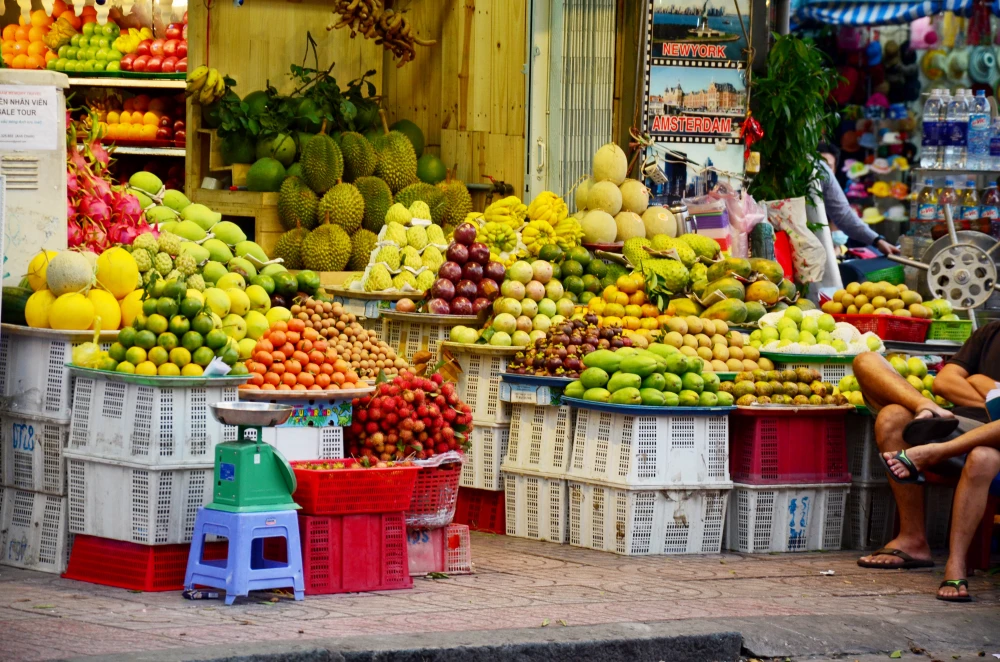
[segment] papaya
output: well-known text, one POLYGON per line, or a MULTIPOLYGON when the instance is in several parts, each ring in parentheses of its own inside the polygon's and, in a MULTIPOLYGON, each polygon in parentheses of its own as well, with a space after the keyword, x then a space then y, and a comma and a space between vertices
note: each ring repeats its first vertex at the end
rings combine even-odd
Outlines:
POLYGON ((651 343, 646 350, 665 359, 672 354, 678 353, 679 351, 675 346, 659 343, 651 343))
MULTIPOLYGON (((659 363, 655 358, 648 356, 634 355, 632 356, 626 356, 621 362, 619 368, 621 372, 628 373, 643 378, 658 371, 659 363)), ((615 389, 610 389, 613 393, 615 389)))
POLYGON ((639 392, 642 404, 646 406, 663 406, 665 403, 665 399, 664 395, 660 390, 653 388, 641 388, 639 392))
POLYGON ((608 390, 601 388, 592 388, 585 391, 583 395, 583 399, 588 401, 607 402, 611 395, 611 394, 608 390))
POLYGON ((565 387, 562 394, 566 397, 577 398, 582 398, 586 389, 585 388, 580 380, 575 380, 565 387))
POLYGON ((666 312, 667 315, 678 317, 682 317, 693 316, 698 317, 704 311, 704 307, 693 300, 685 297, 682 297, 670 300, 666 312))
POLYGON ((607 390, 613 393, 624 388, 633 388, 637 390, 641 385, 641 378, 639 375, 622 372, 617 372, 611 376, 607 384, 607 390))
POLYGON ((615 404, 634 405, 643 404, 642 397, 638 388, 632 387, 626 387, 612 393, 608 402, 615 404))
POLYGON ((764 276, 768 280, 776 285, 780 283, 784 277, 784 269, 777 261, 760 258, 752 258, 749 262, 752 271, 764 276))
POLYGON ((641 390, 654 389, 658 391, 662 391, 665 390, 667 383, 666 377, 661 373, 654 373, 642 379, 641 386, 641 390))
POLYGON ((746 301, 745 304, 747 311, 747 316, 744 322, 757 322, 768 310, 758 301, 746 301))
POLYGON ((794 300, 796 293, 795 284, 787 279, 782 279, 779 284, 778 282, 779 296, 790 300, 794 300))
POLYGON ((708 282, 707 280, 700 280, 692 282, 691 289, 694 294, 700 298, 704 295, 708 282))
POLYGON ((612 351, 604 349, 600 349, 589 353, 583 357, 582 362, 587 368, 594 367, 600 368, 609 374, 611 374, 618 371, 620 363, 623 357, 618 355, 612 351))
POLYGON ((580 375, 580 382, 583 389, 598 388, 603 388, 609 379, 608 373, 603 369, 596 367, 592 367, 584 370, 580 375))
POLYGON ((717 291, 721 291, 726 297, 735 299, 744 300, 746 291, 743 284, 736 279, 730 276, 726 276, 713 281, 706 286, 704 290, 704 295, 710 295, 717 291))
POLYGON ((775 304, 780 296, 779 286, 768 280, 757 280, 749 285, 746 289, 745 301, 758 301, 766 306, 775 304))
POLYGON ((743 258, 725 258, 712 264, 708 269, 707 274, 707 278, 710 283, 729 274, 733 274, 745 278, 749 277, 752 270, 750 261, 743 258))
POLYGON ((737 299, 726 299, 715 304, 704 311, 701 316, 708 319, 719 319, 730 323, 739 324, 745 321, 748 314, 746 306, 744 302, 737 299))

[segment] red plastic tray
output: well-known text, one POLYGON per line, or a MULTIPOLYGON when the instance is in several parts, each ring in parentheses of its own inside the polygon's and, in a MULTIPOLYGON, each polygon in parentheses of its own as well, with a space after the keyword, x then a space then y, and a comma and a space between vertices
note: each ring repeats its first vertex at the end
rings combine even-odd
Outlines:
POLYGON ((346 593, 412 588, 412 580, 409 573, 405 521, 402 513, 335 516, 319 516, 299 515, 299 521, 306 595, 346 593))
MULTIPOLYGON (((302 508, 303 514, 316 515, 338 515, 403 512, 410 508, 415 482, 420 469, 415 466, 401 466, 388 468, 317 470, 301 468, 307 462, 292 462, 292 466, 298 483, 293 498, 302 508)), ((353 459, 343 459, 330 462, 342 462, 349 467, 357 462, 353 459)))
POLYGON ((439 466, 421 467, 414 487, 412 500, 406 514, 407 527, 424 528, 444 527, 451 523, 454 517, 457 502, 462 462, 450 462, 439 466))
MULTIPOLYGON (((71 579, 132 590, 150 592, 182 590, 190 548, 190 544, 179 544, 148 546, 135 543, 79 534, 75 538, 67 570, 62 576, 71 579)), ((206 544, 204 558, 212 560, 225 558, 229 543, 217 542, 206 544)))
POLYGON ((466 524, 471 530, 499 535, 506 535, 506 514, 505 493, 501 491, 491 491, 464 487, 460 487, 453 522, 457 524, 466 524))
POLYGON ((859 315, 836 314, 832 316, 837 321, 850 323, 863 333, 868 332, 873 332, 883 340, 891 340, 909 342, 924 342, 926 338, 932 320, 885 315, 859 315))
POLYGON ((473 572, 471 553, 471 539, 468 526, 460 524, 451 524, 444 528, 407 531, 407 537, 409 572, 411 576, 425 575, 434 572, 441 572, 451 574, 469 574, 473 572))
POLYGON ((843 411, 822 411, 810 412, 806 406, 795 410, 754 411, 743 409, 737 410, 731 419, 730 473, 733 481, 755 485, 821 483, 841 483, 850 481, 846 450, 845 415, 843 411))

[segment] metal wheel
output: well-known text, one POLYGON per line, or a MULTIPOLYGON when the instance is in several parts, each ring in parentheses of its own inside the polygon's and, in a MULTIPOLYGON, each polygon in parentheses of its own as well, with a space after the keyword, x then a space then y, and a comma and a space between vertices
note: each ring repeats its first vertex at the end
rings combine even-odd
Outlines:
POLYGON ((928 261, 927 279, 928 287, 933 297, 948 300, 954 308, 961 309, 975 308, 985 303, 992 293, 997 280, 997 270, 992 258, 986 251, 970 243, 962 243, 945 247, 928 261))

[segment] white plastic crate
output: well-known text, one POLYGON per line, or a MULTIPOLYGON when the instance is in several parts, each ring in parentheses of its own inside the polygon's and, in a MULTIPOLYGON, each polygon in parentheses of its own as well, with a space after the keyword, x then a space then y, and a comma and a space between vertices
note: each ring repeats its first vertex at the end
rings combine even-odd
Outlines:
POLYGON ((818 370, 822 377, 822 381, 828 382, 836 386, 843 377, 847 375, 853 375, 853 367, 851 363, 802 363, 774 361, 776 370, 796 369, 800 367, 818 370))
POLYGON ((459 486, 494 491, 503 490, 501 479, 501 465, 508 448, 509 430, 507 426, 489 426, 481 424, 474 425, 470 437, 470 445, 464 455, 459 486))
POLYGON ((720 553, 729 486, 713 486, 708 489, 693 487, 657 490, 631 490, 568 480, 569 513, 569 541, 570 545, 627 555, 674 554, 720 553))
POLYGON ((842 533, 850 484, 821 484, 765 486, 734 484, 732 502, 726 524, 726 549, 747 553, 819 551, 840 550, 842 543, 842 533))
POLYGON ((895 501, 890 488, 884 481, 880 483, 862 482, 853 482, 847 500, 846 517, 843 529, 843 549, 868 550, 880 547, 892 539, 894 534, 896 509, 895 501))
POLYGON ((846 420, 846 445, 849 471, 853 480, 868 483, 887 483, 888 479, 883 465, 879 458, 879 451, 875 440, 874 427, 875 417, 870 415, 847 415, 846 420))
POLYGON ((9 488, 0 490, 0 563, 27 569, 52 573, 62 573, 66 570, 71 544, 71 537, 67 531, 67 497, 51 495, 9 488))
POLYGON ((501 376, 505 371, 515 352, 507 348, 500 348, 489 346, 469 345, 442 341, 439 345, 439 350, 447 349, 459 364, 462 371, 457 382, 457 393, 460 399, 472 408, 473 422, 483 424, 500 424, 509 422, 511 414, 511 404, 500 399, 501 376))
POLYGON ((382 325, 381 336, 389 346, 395 349, 398 355, 409 362, 418 351, 428 351, 433 356, 437 357, 440 343, 447 340, 452 327, 462 323, 446 321, 431 315, 425 315, 415 318, 415 314, 406 314, 387 311, 381 315, 382 325))
POLYGON ((93 458, 125 461, 151 466, 213 462, 213 448, 219 443, 236 440, 237 427, 220 424, 211 414, 210 405, 221 402, 234 402, 239 399, 236 385, 193 387, 149 386, 106 378, 78 375, 75 384, 69 447, 75 452, 93 458))
POLYGON ((450 524, 443 528, 429 529, 407 529, 407 553, 410 576, 422 576, 432 573, 463 574, 472 574, 474 570, 471 555, 471 539, 469 526, 460 524, 450 524))
MULTIPOLYGON (((24 416, 33 416, 50 418, 64 423, 69 422, 72 396, 72 377, 67 366, 72 360, 72 348, 82 343, 93 341, 93 334, 85 332, 70 332, 30 328, 4 324, 0 328, 0 408, 24 416)), ((118 332, 106 332, 101 334, 101 349, 107 349, 118 332)))
POLYGON ((572 442, 576 410, 568 406, 544 406, 532 404, 511 404, 510 436, 502 470, 524 470, 549 474, 562 474, 568 470, 572 454, 572 442))
POLYGON ((66 492, 64 465, 62 453, 68 442, 70 425, 53 420, 34 417, 26 417, 8 413, 0 413, 0 476, 3 486, 36 492, 64 496, 66 492))
POLYGON ((729 415, 666 414, 662 415, 615 414, 584 408, 576 408, 575 434, 572 451, 572 458, 567 477, 593 481, 601 481, 625 487, 669 487, 675 485, 697 485, 706 487, 729 483, 729 415))
POLYGON ((566 479, 546 476, 504 472, 505 490, 506 530, 507 536, 512 536, 556 543, 565 543, 569 542, 568 531, 568 492, 566 479))
MULTIPOLYGON (((343 428, 339 426, 303 426, 297 427, 279 426, 263 428, 263 441, 275 447, 288 461, 327 459, 339 459, 344 457, 343 428)), ((254 430, 248 430, 248 438, 255 438, 254 430)))
POLYGON ((96 460, 67 451, 66 455, 69 499, 68 515, 70 533, 81 533, 149 545, 190 542, 198 509, 212 500, 213 465, 181 466, 153 468, 139 464, 96 460))

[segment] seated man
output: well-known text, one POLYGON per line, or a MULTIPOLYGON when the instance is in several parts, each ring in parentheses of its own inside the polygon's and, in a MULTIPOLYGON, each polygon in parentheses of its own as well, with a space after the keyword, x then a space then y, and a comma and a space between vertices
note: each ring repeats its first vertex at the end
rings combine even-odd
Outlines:
POLYGON ((956 405, 952 411, 946 410, 924 397, 896 372, 884 358, 873 352, 861 354, 853 361, 854 373, 871 408, 877 415, 875 426, 876 441, 892 480, 890 484, 897 504, 900 524, 899 535, 885 547, 857 561, 863 567, 887 569, 933 567, 925 534, 924 494, 921 485, 925 468, 944 475, 960 475, 953 502, 948 560, 937 598, 946 601, 969 601, 965 555, 984 512, 990 484, 1000 469, 1000 422, 988 423, 984 396, 1000 382, 1000 322, 992 322, 977 331, 940 371, 934 382, 935 393, 956 405))

